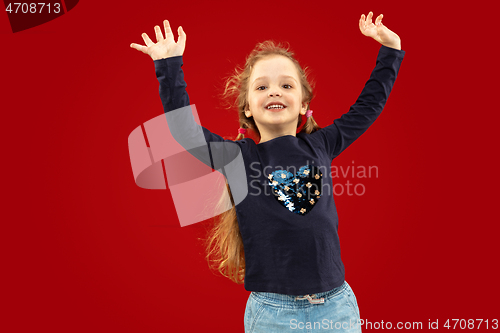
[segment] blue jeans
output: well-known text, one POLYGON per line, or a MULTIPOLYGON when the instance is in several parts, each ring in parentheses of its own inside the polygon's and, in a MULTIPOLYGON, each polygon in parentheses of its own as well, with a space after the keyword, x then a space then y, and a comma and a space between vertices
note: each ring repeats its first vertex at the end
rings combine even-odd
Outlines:
POLYGON ((302 295, 296 296, 283 294, 263 292, 251 292, 247 302, 244 319, 245 333, 266 333, 289 332, 332 332, 361 333, 359 309, 355 295, 348 283, 344 281, 343 285, 326 292, 309 295, 302 295))

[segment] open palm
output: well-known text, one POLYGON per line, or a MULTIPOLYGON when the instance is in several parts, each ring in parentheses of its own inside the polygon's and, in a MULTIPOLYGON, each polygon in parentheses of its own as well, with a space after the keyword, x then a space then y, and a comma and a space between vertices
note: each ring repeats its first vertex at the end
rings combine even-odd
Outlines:
POLYGON ((158 25, 154 27, 157 43, 153 42, 145 32, 141 35, 146 45, 146 46, 133 43, 129 46, 144 53, 150 55, 153 60, 155 60, 183 55, 185 49, 186 39, 186 35, 181 26, 178 29, 178 41, 175 42, 173 33, 170 27, 168 20, 164 20, 165 37, 164 37, 160 28, 158 25))
POLYGON ((362 14, 359 23, 359 27, 362 34, 366 36, 371 37, 383 44, 388 44, 395 43, 400 40, 399 36, 385 26, 382 22, 383 14, 381 14, 376 18, 375 23, 372 23, 373 12, 370 11, 365 20, 365 14, 362 14))

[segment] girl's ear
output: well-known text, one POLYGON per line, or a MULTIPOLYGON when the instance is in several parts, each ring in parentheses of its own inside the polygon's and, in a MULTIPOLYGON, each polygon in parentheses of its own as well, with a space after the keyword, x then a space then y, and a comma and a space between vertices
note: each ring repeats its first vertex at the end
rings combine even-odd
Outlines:
POLYGON ((307 110, 308 104, 304 102, 302 103, 302 107, 300 111, 300 114, 305 115, 307 110))

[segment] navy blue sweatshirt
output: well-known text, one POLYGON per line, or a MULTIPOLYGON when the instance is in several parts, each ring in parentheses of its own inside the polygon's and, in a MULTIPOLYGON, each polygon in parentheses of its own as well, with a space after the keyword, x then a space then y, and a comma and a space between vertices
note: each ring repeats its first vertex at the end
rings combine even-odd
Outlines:
MULTIPOLYGON (((239 226, 243 241, 245 258, 245 289, 249 291, 271 292, 293 295, 300 295, 324 292, 343 285, 345 275, 344 266, 342 262, 338 232, 338 217, 333 195, 333 184, 331 174, 331 161, 363 134, 382 112, 396 79, 405 51, 399 50, 381 45, 376 61, 376 65, 357 100, 350 110, 331 124, 311 134, 286 135, 257 144, 250 137, 235 141, 227 140, 203 127, 203 133, 208 147, 215 142, 228 142, 237 147, 243 158, 248 187, 248 195, 235 206, 239 226)), ((182 55, 154 61, 161 99, 165 113, 190 105, 182 68, 182 55)))

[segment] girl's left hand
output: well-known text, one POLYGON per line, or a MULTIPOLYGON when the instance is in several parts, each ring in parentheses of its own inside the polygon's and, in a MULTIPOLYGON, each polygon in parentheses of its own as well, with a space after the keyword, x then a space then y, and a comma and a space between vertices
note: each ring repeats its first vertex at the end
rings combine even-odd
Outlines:
POLYGON ((392 31, 387 28, 382 22, 383 14, 381 14, 376 18, 375 23, 376 24, 372 23, 373 12, 370 11, 365 21, 365 16, 363 13, 359 21, 359 27, 363 35, 374 38, 374 39, 382 44, 382 45, 394 48, 401 49, 401 41, 398 35, 392 31))

